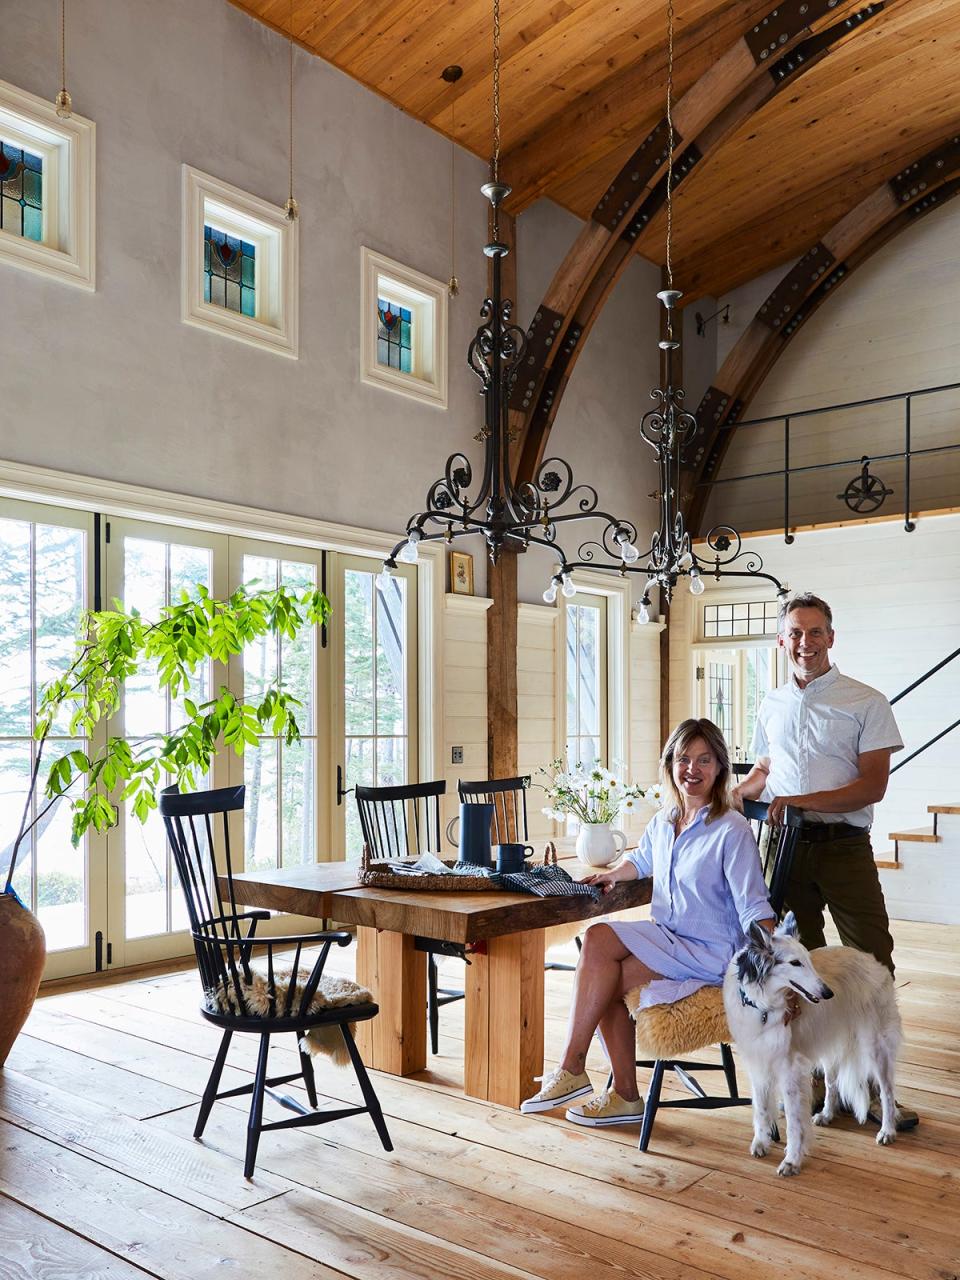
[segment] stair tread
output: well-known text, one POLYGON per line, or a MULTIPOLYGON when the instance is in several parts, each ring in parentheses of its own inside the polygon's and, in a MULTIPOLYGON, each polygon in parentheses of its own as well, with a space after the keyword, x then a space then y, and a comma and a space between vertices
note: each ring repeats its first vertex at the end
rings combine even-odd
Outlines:
POLYGON ((950 803, 938 804, 926 806, 928 813, 935 814, 956 814, 960 815, 960 802, 954 802, 950 803))
POLYGON ((935 833, 931 826, 887 833, 889 839, 901 841, 926 842, 940 842, 941 837, 935 833))
POLYGON ((892 857, 888 859, 875 858, 875 865, 880 869, 884 869, 897 870, 902 869, 903 865, 901 862, 893 860, 892 857))

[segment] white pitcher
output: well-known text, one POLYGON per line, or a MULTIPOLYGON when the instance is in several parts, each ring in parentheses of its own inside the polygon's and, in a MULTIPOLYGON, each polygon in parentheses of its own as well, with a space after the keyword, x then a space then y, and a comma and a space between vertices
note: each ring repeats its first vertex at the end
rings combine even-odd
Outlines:
POLYGON ((579 860, 587 866, 604 868, 621 856, 625 851, 627 842, 625 834, 621 830, 611 829, 610 823, 581 823, 576 843, 576 853, 579 860))

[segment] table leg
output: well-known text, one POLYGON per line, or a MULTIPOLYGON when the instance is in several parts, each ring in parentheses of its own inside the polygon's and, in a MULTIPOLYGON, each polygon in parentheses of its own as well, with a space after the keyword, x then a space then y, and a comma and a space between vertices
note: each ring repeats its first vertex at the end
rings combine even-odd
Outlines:
POLYGON ((486 954, 472 954, 466 971, 465 1094, 514 1108, 537 1090, 533 1078, 542 1072, 544 1049, 544 929, 538 929, 488 940, 486 954))
POLYGON ((426 954, 415 950, 413 937, 395 932, 358 926, 356 981, 369 988, 380 1007, 378 1016, 357 1026, 357 1040, 364 1062, 368 1067, 398 1075, 407 1075, 426 1069, 426 954))

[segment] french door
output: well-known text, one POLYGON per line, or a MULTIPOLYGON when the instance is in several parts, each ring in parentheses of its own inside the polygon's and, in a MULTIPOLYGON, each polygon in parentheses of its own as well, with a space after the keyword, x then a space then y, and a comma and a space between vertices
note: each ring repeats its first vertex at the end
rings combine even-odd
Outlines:
MULTIPOLYGON (((91 604, 94 556, 94 517, 90 514, 23 502, 0 501, 0 855, 0 888, 5 880, 39 747, 34 738, 37 692, 44 683, 63 672, 74 656, 76 628, 83 610, 91 604)), ((26 817, 36 824, 21 847, 12 887, 37 915, 46 935, 48 957, 46 977, 59 977, 94 969, 106 928, 105 839, 91 831, 75 849, 71 843, 71 813, 67 801, 47 802, 42 785, 50 763, 71 750, 90 752, 96 744, 84 737, 69 737, 69 714, 62 714, 42 747, 40 785, 26 817)))
MULTIPOLYGON (((417 780, 416 569, 407 567, 383 583, 380 560, 189 529, 6 500, 0 502, 0 872, 6 873, 36 754, 36 691, 70 663, 82 610, 116 600, 150 618, 201 583, 220 599, 241 585, 271 588, 281 584, 297 592, 321 586, 332 600, 328 627, 305 629, 293 640, 269 637, 251 646, 227 668, 211 663, 198 673, 188 696, 200 704, 225 684, 251 702, 277 677, 297 699, 301 740, 291 746, 268 733, 241 756, 221 751, 201 786, 247 785, 246 810, 235 815, 234 842, 249 869, 279 868, 359 854, 359 827, 352 795, 337 806, 336 764, 343 766, 350 786, 356 781, 384 784, 417 780)), ((161 818, 154 812, 144 825, 121 803, 118 826, 103 836, 90 832, 75 850, 70 842, 70 807, 64 800, 47 807, 41 790, 30 812, 40 820, 21 851, 14 883, 19 894, 37 913, 48 937, 48 978, 186 955, 192 950, 181 894, 161 818)), ((182 723, 184 700, 160 691, 155 670, 142 669, 127 682, 118 712, 93 741, 70 737, 65 716, 44 744, 42 768, 65 751, 95 752, 109 733, 127 737, 133 749, 182 723)), ((318 924, 282 917, 273 931, 318 924)))
POLYGON ((386 786, 415 782, 418 778, 417 724, 416 571, 412 566, 399 566, 386 581, 380 574, 381 563, 364 557, 337 555, 331 580, 331 605, 343 624, 336 629, 333 657, 333 686, 339 696, 333 700, 333 742, 337 744, 341 783, 331 832, 333 857, 358 857, 363 849, 357 806, 351 793, 355 784, 386 786))
POLYGON ((779 673, 776 647, 769 645, 746 645, 737 647, 712 649, 698 648, 693 652, 698 693, 698 715, 712 720, 723 732, 733 761, 750 760, 750 750, 759 707, 766 693, 777 685, 779 673))

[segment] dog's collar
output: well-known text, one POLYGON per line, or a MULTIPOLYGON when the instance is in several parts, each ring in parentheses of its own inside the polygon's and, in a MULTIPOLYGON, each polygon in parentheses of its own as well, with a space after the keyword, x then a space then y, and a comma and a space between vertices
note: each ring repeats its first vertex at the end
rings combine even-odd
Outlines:
MULTIPOLYGON (((785 1027, 800 1014, 800 1003, 796 996, 791 992, 788 996, 783 1018, 785 1027)), ((761 1024, 766 1025, 771 1010, 762 1008, 748 997, 742 986, 738 986, 738 990, 742 1007, 750 1007, 756 1009, 761 1014, 761 1024)))
POLYGON ((761 1024, 766 1025, 770 1011, 762 1008, 749 998, 742 986, 738 986, 738 991, 741 1001, 742 1007, 750 1007, 756 1009, 761 1015, 761 1024))

